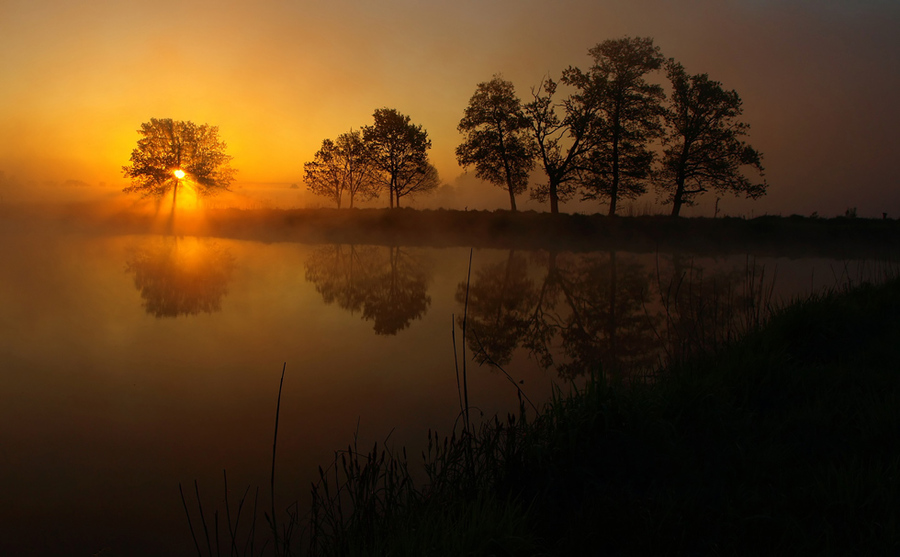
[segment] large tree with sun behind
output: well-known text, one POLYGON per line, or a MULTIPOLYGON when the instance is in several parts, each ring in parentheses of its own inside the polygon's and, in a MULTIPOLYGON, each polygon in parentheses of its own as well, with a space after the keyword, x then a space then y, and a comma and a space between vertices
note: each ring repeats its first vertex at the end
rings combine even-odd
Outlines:
POLYGON ((172 189, 174 205, 179 185, 189 185, 200 196, 211 195, 221 191, 228 191, 236 170, 229 166, 232 157, 225 153, 226 144, 218 138, 218 127, 205 124, 198 125, 193 122, 151 118, 149 122, 143 123, 138 131, 141 137, 131 155, 129 165, 123 167, 124 176, 131 179, 131 185, 122 191, 129 193, 138 193, 143 197, 163 197, 172 189))

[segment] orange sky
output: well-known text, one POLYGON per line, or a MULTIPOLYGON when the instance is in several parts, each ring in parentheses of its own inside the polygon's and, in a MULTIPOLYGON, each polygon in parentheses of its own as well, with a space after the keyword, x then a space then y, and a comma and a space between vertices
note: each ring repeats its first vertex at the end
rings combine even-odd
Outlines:
POLYGON ((763 152, 771 189, 766 199, 753 205, 756 212, 834 213, 858 205, 861 214, 900 216, 900 184, 894 162, 900 158, 897 136, 900 120, 896 94, 900 87, 900 6, 885 0, 852 3, 835 0, 702 0, 677 2, 670 0, 462 0, 455 2, 401 0, 316 2, 297 0, 178 0, 2 0, 0 7, 0 170, 21 179, 124 183, 121 172, 137 139, 136 128, 151 117, 181 119, 218 125, 243 182, 300 182, 303 162, 310 160, 323 139, 369 123, 374 108, 394 107, 425 127, 433 141, 432 157, 444 180, 453 183, 462 172, 455 162, 456 126, 476 84, 499 72, 514 83, 523 99, 545 74, 556 78, 567 65, 589 66, 587 49, 604 39, 628 36, 653 36, 665 54, 681 61, 690 72, 705 72, 742 94, 753 145, 763 152))

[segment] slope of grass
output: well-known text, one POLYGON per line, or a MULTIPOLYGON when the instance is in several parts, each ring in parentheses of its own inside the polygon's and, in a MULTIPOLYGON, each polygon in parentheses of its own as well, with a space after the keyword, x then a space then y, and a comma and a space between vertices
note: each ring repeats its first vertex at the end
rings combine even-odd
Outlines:
POLYGON ((309 553, 324 555, 558 555, 587 554, 640 555, 794 555, 798 554, 891 555, 900 551, 900 373, 900 281, 880 286, 866 286, 797 303, 776 314, 764 328, 719 351, 667 369, 651 382, 608 383, 596 378, 581 391, 556 397, 537 415, 495 420, 443 440, 435 435, 425 460, 428 479, 415 488, 403 457, 379 460, 379 451, 364 456, 353 449, 344 454, 351 464, 333 478, 330 497, 321 497, 312 522, 318 534, 309 553), (336 522, 337 486, 355 494, 336 522))

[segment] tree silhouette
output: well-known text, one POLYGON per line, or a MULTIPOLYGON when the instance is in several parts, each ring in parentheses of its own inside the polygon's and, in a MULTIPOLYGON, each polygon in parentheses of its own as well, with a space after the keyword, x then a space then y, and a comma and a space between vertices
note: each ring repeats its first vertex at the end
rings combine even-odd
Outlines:
POLYGON ((431 191, 437 188, 440 184, 440 180, 437 169, 430 163, 426 162, 424 165, 419 167, 403 180, 398 181, 395 193, 396 202, 396 206, 400 208, 400 200, 401 198, 431 191))
POLYGON ((178 189, 184 179, 188 179, 199 195, 210 195, 222 190, 228 190, 236 171, 228 165, 232 157, 224 153, 227 145, 218 138, 218 127, 205 124, 199 125, 189 121, 175 121, 171 119, 152 119, 137 130, 142 137, 130 157, 131 164, 123 167, 124 176, 131 179, 131 185, 122 191, 129 193, 139 193, 143 197, 163 197, 171 189, 173 193, 173 208, 176 202, 178 189))
POLYGON ((659 85, 648 83, 644 77, 648 72, 659 69, 663 62, 663 57, 651 38, 626 38, 603 41, 589 51, 595 62, 587 73, 571 67, 566 73, 567 79, 582 89, 592 89, 599 104, 599 113, 602 117, 602 125, 595 127, 596 146, 590 153, 581 175, 581 182, 585 199, 601 199, 609 201, 609 216, 616 215, 618 199, 632 199, 646 192, 646 182, 649 177, 654 156, 648 146, 651 140, 661 135, 662 129, 661 123, 663 91, 659 85))
POLYGON ((327 304, 337 302, 340 307, 353 313, 360 311, 363 319, 373 321, 376 334, 393 335, 409 326, 412 321, 423 316, 432 301, 426 290, 431 277, 428 267, 416 256, 397 247, 355 246, 348 247, 333 245, 316 249, 306 262, 306 280, 312 282, 327 304))
MULTIPOLYGON (((553 100, 559 84, 548 78, 532 89, 532 101, 524 105, 524 111, 527 116, 536 147, 537 157, 547 177, 547 183, 538 185, 532 192, 532 197, 540 201, 549 200, 551 214, 559 213, 559 203, 570 200, 577 192, 579 173, 585 158, 594 148, 596 143, 596 128, 603 123, 598 115, 598 104, 595 93, 591 88, 579 89, 561 102, 553 100)), ((572 83, 569 74, 564 74, 561 82, 567 85, 584 85, 579 82, 572 83)))
POLYGON ((344 194, 349 195, 350 208, 353 208, 355 199, 359 198, 363 200, 377 196, 377 185, 368 149, 359 131, 352 131, 339 135, 335 141, 328 139, 323 141, 321 149, 315 153, 313 161, 304 164, 305 175, 304 180, 308 188, 312 193, 332 199, 336 203, 337 209, 341 207, 344 194))
POLYGON ((742 113, 741 99, 734 90, 726 91, 719 82, 710 80, 707 74, 688 75, 681 64, 671 60, 667 64, 667 73, 672 85, 671 101, 665 115, 669 130, 664 139, 664 151, 661 168, 656 177, 657 186, 668 194, 668 201, 672 203, 672 216, 678 216, 683 205, 691 206, 696 198, 711 189, 721 193, 743 194, 754 199, 766 194, 766 182, 753 183, 742 173, 741 168, 747 166, 754 168, 761 176, 763 172, 760 153, 741 140, 748 132, 749 126, 738 119, 742 113))
POLYGON ((229 251, 211 242, 194 239, 188 240, 166 236, 156 243, 134 248, 126 263, 126 272, 133 274, 135 287, 139 290, 146 312, 159 318, 218 312, 221 308, 221 301, 228 291, 227 287, 234 268, 234 259, 229 251))
POLYGON ((475 166, 477 177, 507 189, 509 193, 511 210, 516 211, 515 196, 527 191, 529 174, 534 165, 534 144, 528 132, 529 123, 511 82, 503 80, 499 75, 495 75, 490 82, 479 83, 459 124, 458 130, 465 135, 464 141, 456 149, 457 160, 462 167, 475 166))
POLYGON ((389 207, 399 206, 399 197, 433 188, 438 185, 436 181, 423 180, 431 173, 426 152, 431 146, 431 142, 422 126, 412 124, 409 116, 401 114, 395 109, 382 108, 374 111, 374 125, 363 127, 363 138, 369 149, 373 166, 379 171, 376 180, 389 192, 389 207))

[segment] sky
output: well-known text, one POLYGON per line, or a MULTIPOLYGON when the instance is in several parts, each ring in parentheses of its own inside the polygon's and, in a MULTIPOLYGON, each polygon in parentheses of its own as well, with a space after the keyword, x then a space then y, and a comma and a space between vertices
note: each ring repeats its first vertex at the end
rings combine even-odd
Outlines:
POLYGON ((900 179, 894 162, 900 160, 898 92, 900 75, 900 3, 886 0, 461 0, 450 2, 402 0, 363 1, 248 0, 0 0, 0 171, 21 181, 76 180, 126 185, 121 171, 136 143, 140 124, 152 118, 170 118, 217 125, 243 183, 301 183, 303 163, 311 159, 323 140, 371 123, 375 108, 395 108, 426 128, 433 143, 430 155, 445 182, 456 185, 475 181, 456 164, 454 151, 461 139, 456 127, 477 84, 499 73, 514 84, 523 100, 545 76, 556 78, 568 66, 589 67, 588 49, 608 38, 652 36, 665 56, 677 59, 692 73, 705 73, 742 96, 750 143, 762 153, 770 194, 751 205, 728 201, 737 212, 834 215, 856 206, 861 216, 900 216, 900 179))

